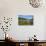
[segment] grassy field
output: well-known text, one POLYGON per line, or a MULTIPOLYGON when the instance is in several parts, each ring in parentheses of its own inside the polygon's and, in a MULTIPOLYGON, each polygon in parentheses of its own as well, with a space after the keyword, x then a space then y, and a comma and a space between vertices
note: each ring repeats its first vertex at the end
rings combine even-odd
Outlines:
POLYGON ((17 19, 19 20, 18 23, 20 25, 33 25, 33 21, 30 21, 30 19, 20 18, 17 19))

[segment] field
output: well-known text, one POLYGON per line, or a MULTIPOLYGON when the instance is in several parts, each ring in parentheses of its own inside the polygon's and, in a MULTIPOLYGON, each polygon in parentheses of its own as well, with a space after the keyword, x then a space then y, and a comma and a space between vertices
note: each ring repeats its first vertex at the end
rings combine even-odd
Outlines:
POLYGON ((21 25, 33 25, 33 19, 28 19, 19 17, 18 20, 18 24, 21 25))

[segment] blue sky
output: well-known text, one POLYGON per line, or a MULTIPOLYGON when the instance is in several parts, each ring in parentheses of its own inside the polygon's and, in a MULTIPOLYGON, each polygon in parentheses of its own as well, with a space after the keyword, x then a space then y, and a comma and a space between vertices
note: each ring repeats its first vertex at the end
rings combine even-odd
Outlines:
POLYGON ((28 19, 32 19, 33 16, 31 15, 19 15, 19 17, 28 19))

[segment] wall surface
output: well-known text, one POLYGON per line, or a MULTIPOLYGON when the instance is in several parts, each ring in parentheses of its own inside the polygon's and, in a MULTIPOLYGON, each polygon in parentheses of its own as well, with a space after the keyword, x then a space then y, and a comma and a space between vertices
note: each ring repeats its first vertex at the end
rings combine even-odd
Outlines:
MULTIPOLYGON (((39 39, 39 40, 44 40, 45 39, 45 35, 46 33, 45 33, 45 28, 44 27, 45 27, 45 15, 46 15, 46 8, 43 7, 40 7, 40 8, 34 8, 30 6, 29 1, 28 0, 0 0, 0 19, 1 19, 1 17, 3 18, 5 15, 6 17, 12 17, 13 19, 12 25, 10 29, 10 31, 7 32, 10 34, 10 37, 13 37, 14 39, 16 39, 16 40, 26 40, 29 39, 29 37, 32 37, 35 34, 37 35, 37 39, 39 39), (34 16, 34 25, 33 26, 20 26, 18 25, 18 15, 33 15, 34 16)), ((4 39, 4 37, 2 37, 3 36, 2 33, 5 34, 2 31, 0 31, 0 35, 1 35, 0 37, 0 39, 4 39)), ((1 30, 1 29, 0 30, 1 30)))

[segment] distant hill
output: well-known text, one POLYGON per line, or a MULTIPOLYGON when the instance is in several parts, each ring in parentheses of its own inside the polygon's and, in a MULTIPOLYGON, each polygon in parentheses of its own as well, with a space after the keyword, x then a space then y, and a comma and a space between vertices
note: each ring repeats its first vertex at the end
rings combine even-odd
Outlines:
MULTIPOLYGON (((28 20, 28 17, 27 19, 25 18, 18 17, 20 18, 17 19, 22 20, 28 20)), ((29 20, 31 20, 30 18, 29 20)))
POLYGON ((18 17, 20 18, 17 19, 22 20, 27 20, 24 18, 18 17))

